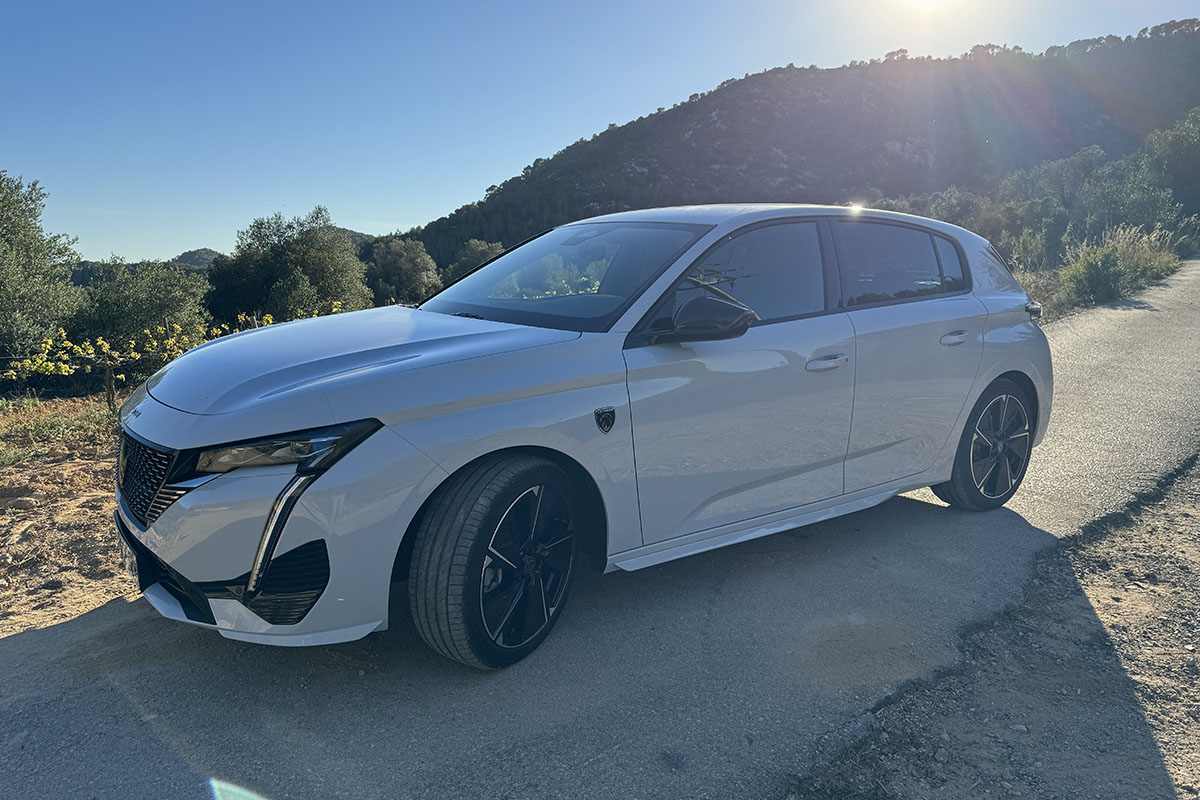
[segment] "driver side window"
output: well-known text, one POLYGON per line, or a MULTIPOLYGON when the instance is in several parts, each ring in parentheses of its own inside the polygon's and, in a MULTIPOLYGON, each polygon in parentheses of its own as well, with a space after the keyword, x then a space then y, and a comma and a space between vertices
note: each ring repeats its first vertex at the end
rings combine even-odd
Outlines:
POLYGON ((740 303, 755 312, 761 322, 769 322, 824 311, 825 288, 819 236, 816 222, 803 222, 769 225, 734 235, 703 256, 689 270, 664 303, 651 326, 654 331, 669 328, 674 311, 690 298, 706 294, 740 303))

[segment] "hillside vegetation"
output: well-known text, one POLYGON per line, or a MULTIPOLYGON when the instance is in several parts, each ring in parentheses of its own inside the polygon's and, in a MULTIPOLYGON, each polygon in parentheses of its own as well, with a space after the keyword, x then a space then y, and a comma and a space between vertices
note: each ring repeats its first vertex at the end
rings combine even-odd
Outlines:
POLYGON ((725 82, 712 91, 577 142, 488 191, 485 197, 421 228, 374 237, 336 226, 323 207, 291 220, 277 214, 249 221, 229 255, 206 249, 187 251, 169 262, 79 261, 72 237, 42 228, 46 189, 0 170, 0 374, 10 392, 81 393, 103 388, 111 404, 119 382, 139 379, 194 345, 233 331, 281 320, 394 303, 417 303, 522 238, 567 221, 630 208, 688 203, 755 201, 839 203, 854 201, 955 222, 988 237, 1051 314, 1120 297, 1167 275, 1200 239, 1200 19, 1149 27, 1134 36, 1082 40, 1036 54, 984 44, 956 59, 911 58, 903 51, 834 69, 783 67, 725 82))
POLYGON ((486 197, 412 232, 439 264, 446 264, 468 238, 511 243, 570 220, 632 208, 692 203, 753 202, 876 203, 880 198, 923 193, 954 185, 984 191, 1012 172, 1095 145, 1111 158, 1134 152, 1151 131, 1172 126, 1200 102, 1200 20, 1162 24, 1133 36, 1081 40, 1037 54, 984 44, 955 59, 912 58, 898 50, 880 60, 832 69, 783 67, 725 82, 713 91, 570 145, 550 158, 536 160, 519 175, 489 189, 486 197))

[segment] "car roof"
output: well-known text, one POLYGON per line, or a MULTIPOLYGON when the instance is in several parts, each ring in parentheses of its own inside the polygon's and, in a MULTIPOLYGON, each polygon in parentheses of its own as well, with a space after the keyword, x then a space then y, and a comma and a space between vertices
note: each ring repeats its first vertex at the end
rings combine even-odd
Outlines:
POLYGON ((715 225, 727 230, 741 225, 774 218, 813 216, 831 216, 855 219, 879 219, 905 222, 935 229, 955 237, 978 236, 963 228, 933 219, 903 213, 852 206, 839 206, 804 204, 764 204, 720 204, 690 205, 630 210, 579 220, 571 224, 626 221, 692 223, 715 225))

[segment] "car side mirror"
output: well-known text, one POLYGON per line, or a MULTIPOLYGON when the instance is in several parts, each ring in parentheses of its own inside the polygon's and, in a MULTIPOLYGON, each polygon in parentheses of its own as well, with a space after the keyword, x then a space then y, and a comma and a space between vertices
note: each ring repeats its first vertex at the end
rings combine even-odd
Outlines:
POLYGON ((653 344, 684 342, 728 340, 742 336, 758 317, 753 311, 745 306, 708 295, 703 295, 688 299, 676 311, 673 317, 671 329, 656 333, 653 337, 653 344))

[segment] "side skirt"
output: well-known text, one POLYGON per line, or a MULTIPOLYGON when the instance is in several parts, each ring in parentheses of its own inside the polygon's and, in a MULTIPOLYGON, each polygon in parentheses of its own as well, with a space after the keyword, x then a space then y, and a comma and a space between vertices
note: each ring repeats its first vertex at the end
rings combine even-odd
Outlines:
POLYGON ((614 554, 609 557, 605 572, 617 570, 633 571, 730 545, 793 529, 869 508, 881 503, 900 493, 928 486, 939 481, 919 476, 910 476, 907 482, 889 488, 886 484, 777 514, 743 523, 694 533, 614 554))

